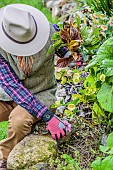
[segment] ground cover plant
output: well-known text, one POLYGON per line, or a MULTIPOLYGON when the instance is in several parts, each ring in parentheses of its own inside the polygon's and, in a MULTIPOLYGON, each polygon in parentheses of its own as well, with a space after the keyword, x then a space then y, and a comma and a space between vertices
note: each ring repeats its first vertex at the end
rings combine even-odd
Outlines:
MULTIPOLYGON (((57 51, 63 46, 67 46, 71 53, 67 58, 67 56, 63 59, 58 59, 57 63, 57 67, 64 67, 68 66, 68 69, 60 69, 56 72, 56 76, 57 80, 61 83, 63 87, 70 86, 71 90, 71 96, 68 101, 64 99, 56 102, 53 106, 54 107, 64 106, 65 108, 63 114, 69 118, 74 123, 75 119, 79 116, 83 117, 83 123, 87 120, 88 124, 92 124, 98 132, 99 136, 95 139, 98 143, 96 150, 92 150, 95 151, 90 153, 93 155, 100 154, 98 148, 99 150, 99 143, 103 143, 105 145, 108 140, 112 141, 111 138, 106 141, 106 138, 109 133, 112 132, 112 112, 113 114, 112 105, 112 87, 113 65, 112 61, 113 51, 113 36, 113 21, 112 14, 108 14, 107 11, 98 10, 97 13, 93 7, 93 9, 88 7, 80 9, 83 14, 82 18, 77 14, 73 22, 60 23, 59 25, 60 31, 56 32, 53 38, 55 42, 53 46, 51 47, 49 53, 54 47, 57 51), (85 108, 81 108, 86 106, 91 111, 84 115, 85 108), (75 68, 70 68, 70 63, 74 60, 75 62, 75 68), (80 56, 84 59, 84 63, 81 62, 80 56), (83 76, 85 72, 86 76, 87 77, 83 76), (72 92, 72 86, 74 90, 72 92), (82 67, 80 66, 82 63, 82 67)), ((78 159, 79 164, 81 168, 91 169, 91 167, 95 170, 102 169, 102 170, 107 169, 112 166, 112 156, 111 156, 105 158, 104 161, 100 161, 104 157, 100 158, 94 162, 90 159, 93 162, 91 166, 91 162, 86 166, 78 159), (106 162, 108 165, 104 166, 106 162), (99 162, 103 165, 99 165, 99 162)), ((78 126, 78 132, 82 130, 78 126)), ((73 125, 77 128, 76 124, 73 125)), ((73 146, 77 147, 74 143, 73 146)), ((80 152, 79 156, 82 154, 80 152)), ((76 156, 73 156, 74 159, 76 156)), ((99 3, 102 1, 98 1, 99 3)))
MULTIPOLYGON (((62 170, 107 170, 113 168, 113 135, 112 131, 113 127, 113 104, 112 100, 113 96, 113 37, 113 17, 112 12, 113 6, 112 1, 103 0, 99 0, 95 1, 91 0, 90 1, 86 1, 87 5, 82 1, 82 7, 78 8, 79 9, 72 11, 76 14, 74 20, 71 22, 65 22, 63 23, 55 21, 52 21, 50 11, 48 17, 50 21, 59 25, 58 31, 54 34, 52 38, 54 42, 53 46, 51 46, 48 52, 49 54, 54 48, 58 54, 60 48, 66 46, 70 50, 70 54, 62 59, 62 56, 58 57, 56 63, 56 77, 58 85, 63 89, 64 88, 66 92, 66 96, 56 101, 51 107, 59 109, 63 108, 62 112, 57 112, 58 116, 62 118, 66 118, 73 126, 73 132, 70 139, 63 144, 59 145, 58 156, 55 161, 51 160, 51 164, 55 169, 62 170), (78 10, 82 13, 82 17, 77 14, 78 10)), ((42 1, 32 1, 28 2, 24 0, 20 1, 4 1, 0 2, 1 6, 11 3, 19 2, 29 4, 39 8, 43 12, 47 15, 47 9, 42 7, 42 1)), ((7 122, 5 123, 0 123, 0 132, 3 132, 0 136, 0 140, 6 137, 5 126, 7 129, 7 122)))

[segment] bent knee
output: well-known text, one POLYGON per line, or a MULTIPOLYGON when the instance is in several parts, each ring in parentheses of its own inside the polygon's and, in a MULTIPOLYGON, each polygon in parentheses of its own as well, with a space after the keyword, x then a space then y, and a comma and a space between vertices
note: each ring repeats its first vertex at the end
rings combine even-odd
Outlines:
POLYGON ((12 127, 14 131, 20 131, 24 130, 26 131, 30 129, 31 129, 32 124, 33 126, 33 121, 32 116, 26 111, 28 110, 26 110, 20 106, 17 106, 11 113, 9 117, 9 122, 12 127))

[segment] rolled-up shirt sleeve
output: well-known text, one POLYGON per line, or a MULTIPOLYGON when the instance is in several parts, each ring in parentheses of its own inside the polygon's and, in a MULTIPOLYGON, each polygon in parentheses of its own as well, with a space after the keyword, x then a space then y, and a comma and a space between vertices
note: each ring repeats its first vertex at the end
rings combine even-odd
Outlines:
POLYGON ((43 114, 45 114, 48 110, 48 108, 35 98, 31 92, 30 94, 30 91, 22 85, 14 71, 8 62, 4 59, 2 55, 0 53, 0 85, 4 90, 16 103, 24 108, 32 115, 38 118, 41 118, 43 114))

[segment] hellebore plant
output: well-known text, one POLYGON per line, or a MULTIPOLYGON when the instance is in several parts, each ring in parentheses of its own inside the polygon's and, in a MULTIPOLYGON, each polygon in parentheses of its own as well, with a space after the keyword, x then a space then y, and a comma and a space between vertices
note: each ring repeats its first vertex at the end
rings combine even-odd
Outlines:
MULTIPOLYGON (((93 103, 94 101, 93 108, 93 117, 97 116, 99 118, 103 117, 106 122, 108 117, 109 120, 112 115, 113 111, 113 100, 112 102, 113 96, 113 37, 112 37, 108 39, 100 46, 100 47, 97 53, 89 63, 86 67, 86 70, 89 70, 89 75, 86 79, 84 83, 85 91, 88 87, 88 89, 93 88, 95 89, 94 98, 93 103), (96 116, 95 114, 96 112, 96 116)), ((90 98, 92 95, 93 94, 90 94, 90 98)))

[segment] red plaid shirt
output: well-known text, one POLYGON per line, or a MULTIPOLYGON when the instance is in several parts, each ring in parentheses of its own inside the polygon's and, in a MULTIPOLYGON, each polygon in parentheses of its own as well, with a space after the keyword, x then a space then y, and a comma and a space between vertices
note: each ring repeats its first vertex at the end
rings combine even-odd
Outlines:
POLYGON ((23 107, 30 113, 34 116, 38 117, 36 118, 42 117, 42 115, 48 111, 48 108, 35 98, 29 91, 29 90, 26 89, 19 80, 17 76, 13 70, 10 66, 8 62, 4 59, 2 55, 0 55, 0 85, 9 96, 19 105, 23 107))

